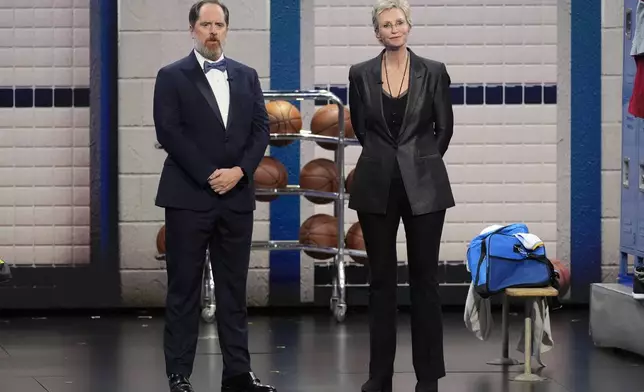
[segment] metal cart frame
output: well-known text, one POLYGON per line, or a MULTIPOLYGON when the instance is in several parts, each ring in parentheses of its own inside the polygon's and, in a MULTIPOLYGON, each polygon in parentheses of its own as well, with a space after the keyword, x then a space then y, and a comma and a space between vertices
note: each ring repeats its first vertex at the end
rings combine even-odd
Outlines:
MULTIPOLYGON (((335 152, 335 158, 339 179, 339 187, 338 192, 322 192, 303 189, 296 185, 289 185, 285 188, 275 189, 256 189, 256 195, 293 196, 305 196, 330 199, 334 201, 334 215, 337 219, 338 229, 338 240, 337 247, 322 247, 311 245, 301 244, 298 239, 277 241, 273 240, 265 241, 256 241, 252 243, 252 250, 265 250, 269 251, 290 250, 312 251, 333 255, 335 270, 333 281, 332 294, 330 300, 330 308, 338 322, 344 321, 347 309, 346 298, 345 257, 349 256, 366 258, 368 254, 364 251, 345 248, 344 228, 345 222, 345 205, 348 195, 345 191, 345 155, 344 146, 351 145, 359 145, 359 141, 355 138, 345 138, 344 104, 337 96, 327 90, 289 91, 268 90, 263 93, 265 99, 306 100, 322 99, 331 101, 338 106, 338 117, 339 137, 316 135, 307 130, 302 130, 298 133, 278 134, 270 134, 270 140, 297 140, 328 143, 339 145, 335 152)), ((216 303, 214 278, 208 252, 207 251, 203 277, 202 296, 202 319, 206 322, 213 322, 215 318, 216 303)), ((162 149, 162 146, 157 143, 156 148, 162 149)))

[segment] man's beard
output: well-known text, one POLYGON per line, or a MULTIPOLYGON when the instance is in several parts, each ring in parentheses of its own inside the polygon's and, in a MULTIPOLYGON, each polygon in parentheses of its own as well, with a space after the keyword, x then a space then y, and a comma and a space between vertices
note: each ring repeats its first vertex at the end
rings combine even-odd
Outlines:
MULTIPOLYGON (((207 46, 202 42, 198 40, 195 40, 195 47, 198 52, 208 60, 214 61, 218 60, 222 53, 218 51, 223 49, 219 47, 212 49, 207 46)), ((221 41, 220 44, 221 46, 221 41)))

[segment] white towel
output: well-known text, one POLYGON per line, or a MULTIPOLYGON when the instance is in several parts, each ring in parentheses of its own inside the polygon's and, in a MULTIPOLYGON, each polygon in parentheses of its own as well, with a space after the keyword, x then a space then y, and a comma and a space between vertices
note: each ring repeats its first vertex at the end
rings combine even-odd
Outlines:
POLYGON ((488 339, 493 327, 493 319, 492 319, 490 302, 489 298, 483 299, 474 289, 474 285, 470 284, 468 295, 466 301, 464 319, 467 329, 474 333, 477 338, 484 341, 488 339))
POLYGON ((522 244, 526 249, 530 250, 534 250, 545 245, 539 237, 534 234, 530 233, 517 233, 513 235, 522 243, 522 244))

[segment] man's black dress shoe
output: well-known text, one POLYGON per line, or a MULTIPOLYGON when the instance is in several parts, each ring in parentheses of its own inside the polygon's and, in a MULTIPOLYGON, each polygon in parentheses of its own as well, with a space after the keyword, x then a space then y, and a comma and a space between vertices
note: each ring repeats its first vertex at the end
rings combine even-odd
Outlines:
POLYGON ((188 379, 181 375, 176 374, 172 374, 168 377, 170 389, 171 392, 194 392, 194 391, 188 379))
POLYGON ((223 380, 221 391, 224 392, 276 392, 277 390, 271 386, 261 384, 261 381, 251 372, 249 373, 245 373, 223 380))

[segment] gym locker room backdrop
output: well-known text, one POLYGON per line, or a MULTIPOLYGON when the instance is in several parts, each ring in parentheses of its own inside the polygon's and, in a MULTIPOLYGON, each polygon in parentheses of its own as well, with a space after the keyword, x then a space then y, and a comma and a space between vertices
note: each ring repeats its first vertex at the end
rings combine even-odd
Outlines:
MULTIPOLYGON (((153 8, 144 0, 114 2, 94 0, 39 1, 23 0, 0 5, 3 60, 0 64, 1 162, 3 172, 0 196, 0 257, 13 265, 14 279, 0 299, 3 307, 44 306, 163 306, 165 291, 164 262, 157 257, 156 237, 163 223, 163 212, 152 203, 165 153, 156 148, 152 114, 152 89, 157 69, 192 49, 187 26, 187 1, 158 0, 153 8), (158 56, 145 55, 153 47, 158 56)), ((623 20, 618 5, 605 1, 590 4, 582 0, 443 0, 439 2, 412 1, 414 25, 409 43, 419 54, 445 62, 451 74, 456 127, 453 142, 446 158, 458 205, 448 213, 441 254, 445 303, 464 303, 469 278, 463 262, 467 242, 488 224, 524 221, 545 241, 550 256, 571 264, 573 300, 586 302, 589 282, 616 280, 619 256, 620 122, 621 66, 609 60, 621 58, 623 20), (584 110, 602 104, 602 112, 584 110)), ((374 56, 380 49, 371 29, 370 2, 361 0, 261 1, 230 1, 231 31, 225 53, 256 68, 265 89, 284 90, 325 88, 346 101, 348 66, 374 56)), ((249 305, 328 304, 333 268, 299 251, 266 252, 253 251, 248 287, 249 305)), ((332 204, 314 204, 305 198, 280 196, 276 201, 258 203, 254 237, 256 241, 297 239, 301 224, 316 213, 334 214, 332 204)), ((302 166, 317 158, 334 159, 334 152, 313 143, 296 142, 284 147, 271 146, 267 153, 286 166, 289 184, 297 184, 302 166)), ((349 303, 365 303, 366 270, 348 257, 347 276, 349 303)), ((314 113, 328 102, 299 101, 303 129, 309 129, 314 113)), ((399 230, 400 281, 403 292, 406 280, 404 232, 399 230)), ((351 173, 360 152, 360 146, 347 146, 345 173, 351 173)), ((345 208, 345 234, 357 220, 354 212, 345 208)))

